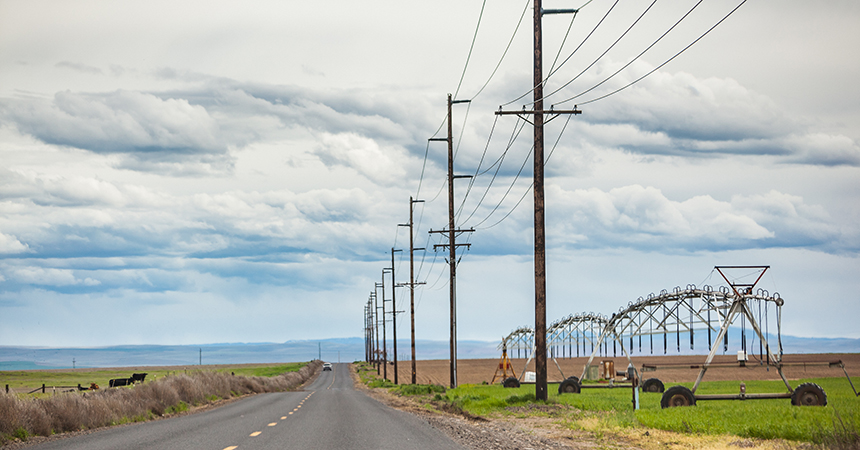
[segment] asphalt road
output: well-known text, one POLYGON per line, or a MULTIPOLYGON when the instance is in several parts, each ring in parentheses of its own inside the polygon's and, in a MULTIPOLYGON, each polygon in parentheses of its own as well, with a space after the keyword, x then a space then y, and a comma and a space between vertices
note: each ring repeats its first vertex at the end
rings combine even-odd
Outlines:
POLYGON ((385 406, 361 392, 354 390, 347 364, 334 364, 334 371, 324 372, 303 391, 257 395, 205 412, 169 419, 112 428, 90 434, 50 442, 29 448, 41 450, 58 449, 69 450, 160 449, 253 450, 280 449, 413 449, 436 450, 463 449, 445 435, 414 416, 385 406))

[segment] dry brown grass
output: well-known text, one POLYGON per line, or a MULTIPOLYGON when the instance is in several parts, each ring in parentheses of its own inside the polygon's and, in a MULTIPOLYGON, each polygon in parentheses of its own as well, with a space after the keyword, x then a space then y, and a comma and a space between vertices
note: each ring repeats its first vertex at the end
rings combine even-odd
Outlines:
POLYGON ((322 364, 315 360, 295 373, 291 372, 273 377, 252 377, 234 376, 221 372, 202 371, 165 377, 156 381, 126 388, 118 388, 84 393, 67 393, 39 399, 22 398, 13 394, 0 393, 0 444, 13 439, 23 439, 35 435, 46 436, 57 433, 97 428, 128 422, 145 420, 162 415, 171 410, 181 410, 183 405, 199 405, 208 404, 217 399, 223 399, 250 394, 285 391, 296 387, 309 378, 322 364))

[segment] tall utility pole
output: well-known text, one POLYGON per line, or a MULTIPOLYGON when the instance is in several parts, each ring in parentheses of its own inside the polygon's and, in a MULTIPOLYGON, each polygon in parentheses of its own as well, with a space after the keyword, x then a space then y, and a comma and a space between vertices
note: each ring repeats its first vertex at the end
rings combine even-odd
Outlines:
POLYGON ((364 325, 364 339, 365 361, 368 361, 368 357, 369 353, 368 351, 369 337, 368 314, 368 307, 366 304, 363 311, 364 325))
POLYGON ((387 381, 387 339, 386 334, 387 328, 386 323, 385 302, 386 302, 385 295, 384 274, 391 269, 386 268, 382 268, 382 281, 381 285, 382 295, 382 304, 383 338, 382 357, 383 355, 383 379, 387 381))
MULTIPOLYGON (((449 261, 450 331, 450 387, 457 388, 457 359, 456 302, 456 250, 457 244, 455 243, 456 233, 473 232, 475 229, 463 230, 457 230, 454 221, 454 189, 453 180, 457 178, 468 178, 472 176, 454 176, 453 171, 453 146, 452 123, 452 105, 456 103, 467 103, 471 100, 452 100, 452 96, 448 93, 447 106, 447 138, 431 138, 431 141, 446 141, 448 148, 448 209, 449 215, 448 230, 430 231, 430 233, 448 233, 449 261)), ((434 249, 438 247, 446 245, 435 245, 434 249)), ((471 244, 458 244, 466 246, 471 244)))
POLYGON ((365 315, 366 337, 366 362, 371 362, 373 353, 373 322, 371 310, 372 306, 372 300, 369 298, 367 303, 365 307, 365 315))
POLYGON ((417 284, 426 284, 424 283, 415 283, 414 276, 414 250, 426 250, 423 248, 414 248, 413 237, 414 239, 413 228, 414 224, 413 219, 413 212, 415 203, 423 202, 423 200, 414 200, 410 195, 410 201, 409 224, 399 224, 399 226, 405 226, 409 227, 410 267, 410 280, 407 284, 410 290, 410 309, 411 331, 411 357, 412 361, 411 370, 411 384, 417 384, 416 356, 415 341, 415 316, 414 293, 414 289, 417 284))
POLYGON ((369 354, 370 356, 369 362, 375 363, 375 344, 374 337, 375 339, 374 318, 374 306, 373 302, 374 296, 372 292, 368 299, 368 317, 370 332, 369 354))
POLYGON ((534 219, 535 315, 535 370, 536 374, 535 395, 537 400, 547 400, 547 364, 546 329, 546 274, 545 229, 544 172, 544 114, 554 115, 546 122, 562 114, 580 114, 576 107, 572 110, 544 111, 543 104, 542 47, 542 14, 575 14, 579 11, 575 9, 555 10, 543 10, 541 0, 534 0, 534 36, 533 111, 497 111, 497 115, 506 114, 533 114, 534 138, 534 219))
POLYGON ((398 370, 397 347, 397 334, 396 321, 397 309, 395 292, 397 287, 395 275, 394 253, 402 251, 402 250, 391 248, 391 265, 392 287, 392 309, 393 329, 394 373, 394 384, 398 384, 398 370))
MULTIPOLYGON (((380 354, 379 331, 379 316, 378 295, 377 290, 379 286, 379 283, 375 283, 374 290, 372 294, 374 302, 375 327, 376 345, 375 358, 377 370, 377 375, 380 375, 380 354)), ((383 327, 384 325, 384 316, 383 318, 383 327)))

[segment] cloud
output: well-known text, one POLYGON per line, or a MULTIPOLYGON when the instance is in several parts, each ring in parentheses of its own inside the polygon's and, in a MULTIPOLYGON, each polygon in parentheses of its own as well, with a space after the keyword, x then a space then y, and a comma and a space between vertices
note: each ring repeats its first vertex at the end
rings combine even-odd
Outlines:
POLYGON ((762 248, 801 247, 835 250, 842 233, 821 207, 805 204, 802 198, 773 191, 758 195, 736 195, 729 201, 720 201, 708 196, 697 196, 681 201, 669 200, 659 189, 637 185, 626 186, 604 191, 595 188, 567 191, 553 185, 548 187, 547 193, 554 205, 553 239, 567 246, 586 248, 633 248, 646 251, 675 252, 718 251, 756 247, 762 248))
POLYGON ((367 173, 366 167, 355 160, 343 159, 336 148, 338 139, 361 143, 360 148, 366 151, 375 145, 388 154, 391 149, 408 156, 423 157, 424 147, 415 143, 425 141, 429 122, 420 114, 410 113, 408 105, 390 99, 393 95, 374 95, 358 91, 315 91, 297 87, 246 83, 165 68, 158 70, 157 77, 190 84, 189 88, 159 92, 144 92, 124 90, 95 94, 66 91, 56 93, 50 101, 34 97, 5 99, 0 102, 0 117, 23 133, 45 143, 76 148, 115 157, 111 164, 120 169, 182 176, 230 173, 235 167, 235 150, 245 148, 250 144, 294 137, 296 132, 324 136, 326 149, 320 153, 326 163, 352 167, 361 173, 367 173))
POLYGON ((76 285, 95 286, 101 283, 89 277, 82 279, 76 278, 72 270, 36 267, 19 267, 7 272, 9 281, 15 281, 23 284, 49 286, 71 286, 76 285))
POLYGON ((0 254, 17 254, 27 252, 29 248, 26 244, 22 244, 18 239, 13 236, 8 235, 0 232, 0 254))
POLYGON ((25 199, 41 206, 67 207, 78 206, 99 206, 112 207, 133 206, 156 207, 164 206, 170 201, 167 197, 143 186, 116 184, 94 177, 52 175, 30 171, 5 170, 1 168, 2 180, 0 184, 0 199, 25 199))
MULTIPOLYGON (((731 78, 699 78, 684 72, 673 73, 658 71, 630 88, 610 97, 612 101, 601 101, 585 106, 576 126, 597 144, 619 148, 638 153, 702 158, 734 155, 769 156, 782 163, 832 166, 841 165, 860 166, 860 144, 845 135, 824 135, 811 130, 801 118, 788 116, 781 107, 765 96, 746 88, 731 78)), ((622 87, 652 67, 640 61, 604 86, 606 92, 622 87)), ((585 84, 598 82, 621 65, 609 62, 603 64, 585 80, 585 84)), ((581 97, 582 101, 599 96, 602 90, 581 97)))
POLYGON ((406 174, 405 169, 401 163, 405 152, 401 149, 393 146, 381 147, 375 140, 352 133, 342 133, 338 134, 322 133, 318 149, 314 152, 324 164, 331 166, 338 165, 352 168, 367 178, 378 184, 384 185, 399 184, 406 174))
POLYGON ((222 170, 228 169, 233 161, 228 152, 229 146, 243 144, 222 133, 218 123, 202 106, 190 104, 186 99, 162 98, 146 93, 120 90, 111 93, 98 95, 74 93, 67 91, 57 93, 51 102, 28 99, 5 100, 0 109, 0 114, 15 125, 20 132, 30 135, 45 143, 78 148, 101 154, 120 154, 129 167, 139 166, 148 170, 169 167, 173 163, 199 163, 217 167, 222 170))
POLYGON ((103 73, 101 69, 95 67, 73 62, 66 61, 62 61, 54 65, 55 67, 68 69, 88 74, 99 75, 103 73))

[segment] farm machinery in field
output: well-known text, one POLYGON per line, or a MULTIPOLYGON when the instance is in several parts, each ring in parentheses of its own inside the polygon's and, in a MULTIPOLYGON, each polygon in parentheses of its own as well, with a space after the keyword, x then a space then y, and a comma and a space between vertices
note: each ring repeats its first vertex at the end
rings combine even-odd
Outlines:
MULTIPOLYGON (((638 391, 662 393, 661 404, 662 408, 695 405, 698 400, 743 400, 785 398, 799 406, 823 406, 827 404, 826 392, 815 383, 803 383, 793 389, 783 372, 783 367, 794 365, 782 361, 781 317, 784 300, 777 294, 754 288, 770 266, 716 266, 716 270, 729 285, 715 290, 709 286, 698 288, 693 285, 638 299, 608 317, 593 313, 570 315, 547 326, 547 342, 551 357, 562 376, 558 394, 576 393, 589 388, 634 388, 634 404, 638 405, 638 391), (710 367, 746 366, 750 353, 747 343, 758 339, 759 365, 775 369, 788 390, 782 393, 748 393, 742 382, 739 394, 696 394, 701 382, 710 367), (666 389, 659 378, 641 379, 630 354, 638 344, 640 354, 644 345, 653 353, 656 336, 658 349, 662 342, 664 355, 670 346, 680 353, 682 345, 693 350, 697 338, 703 340, 706 333, 710 351, 703 364, 687 364, 641 365, 641 372, 683 367, 701 370, 692 388, 679 385, 666 389), (728 349, 730 327, 740 321, 740 347, 737 363, 713 361, 721 347, 725 353, 728 349), (577 356, 590 355, 580 376, 565 377, 556 359, 557 354, 573 356, 574 348, 577 356), (599 354, 608 355, 611 342, 613 356, 620 352, 628 361, 627 371, 615 372, 613 361, 603 361, 595 368, 594 361, 599 354), (753 271, 752 275, 757 276, 751 283, 731 282, 725 272, 732 270, 753 271), (775 316, 778 348, 775 353, 767 340, 771 315, 775 316), (598 378, 610 383, 583 383, 598 378), (752 330, 752 339, 747 340, 747 324, 752 330), (597 377, 598 368, 604 373, 597 377)), ((534 351, 533 330, 524 327, 516 330, 503 340, 502 345, 509 349, 534 351)), ((842 368, 855 395, 859 395, 841 361, 797 363, 807 366, 818 365, 842 368)), ((520 379, 510 377, 504 381, 505 386, 519 385, 520 379)))

